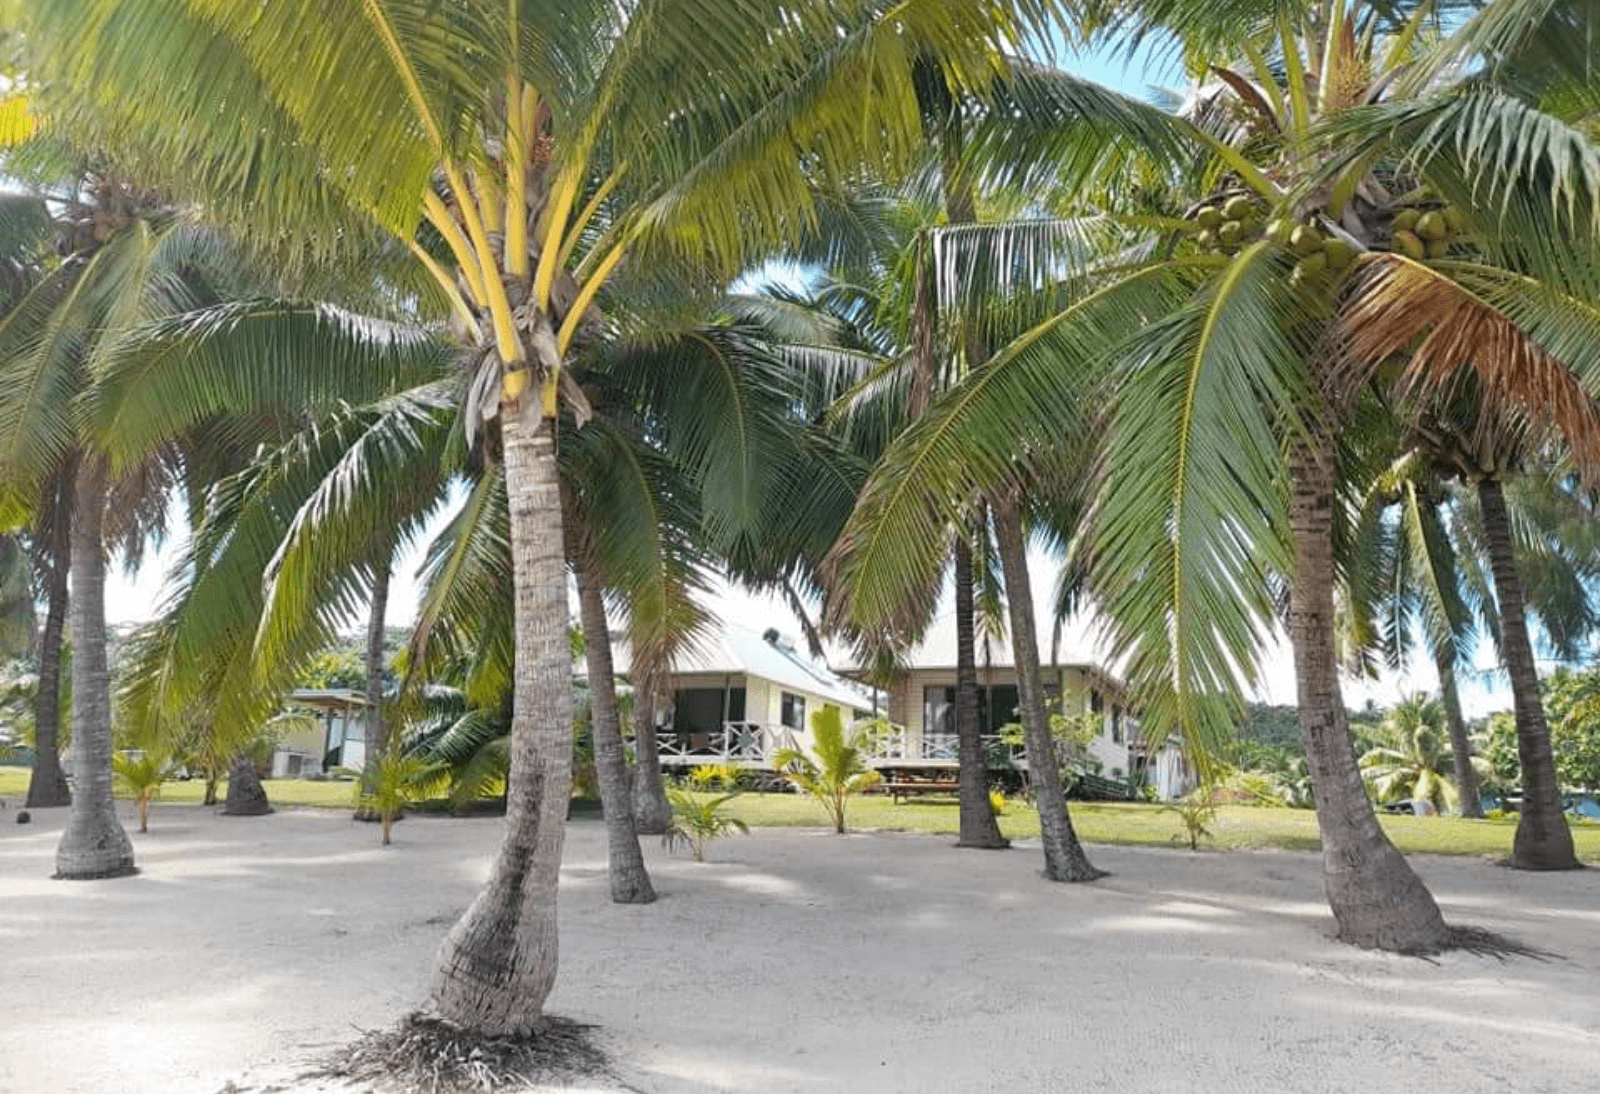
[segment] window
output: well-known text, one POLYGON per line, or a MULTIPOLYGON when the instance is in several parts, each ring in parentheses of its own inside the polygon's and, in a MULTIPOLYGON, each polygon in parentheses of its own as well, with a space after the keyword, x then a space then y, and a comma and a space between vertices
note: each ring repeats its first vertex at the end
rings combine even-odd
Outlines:
POLYGON ((924 688, 923 725, 925 734, 951 734, 955 732, 954 714, 955 688, 931 686, 924 688))
MULTIPOLYGON (((999 727, 1018 720, 1019 694, 1015 684, 978 688, 978 706, 980 733, 987 734, 997 732, 999 727)), ((955 687, 924 687, 923 725, 925 734, 955 734, 955 687)))
POLYGON ((680 731, 711 732, 720 729, 724 721, 737 722, 743 721, 745 716, 745 687, 732 688, 698 688, 678 689, 674 694, 673 729, 680 731))
POLYGON ((781 698, 781 721, 784 726, 802 731, 805 727, 805 701, 803 697, 784 691, 781 698))
POLYGON ((1104 700, 1101 692, 1097 689, 1091 689, 1090 696, 1090 712, 1095 713, 1101 713, 1104 708, 1104 700))
POLYGON ((1021 716, 1018 710, 1020 703, 1018 688, 1014 685, 999 685, 989 688, 979 688, 981 733, 990 734, 998 732, 1000 726, 1019 721, 1021 716))
POLYGON ((1116 707, 1112 709, 1111 724, 1111 734, 1113 743, 1124 743, 1124 730, 1121 707, 1116 707))

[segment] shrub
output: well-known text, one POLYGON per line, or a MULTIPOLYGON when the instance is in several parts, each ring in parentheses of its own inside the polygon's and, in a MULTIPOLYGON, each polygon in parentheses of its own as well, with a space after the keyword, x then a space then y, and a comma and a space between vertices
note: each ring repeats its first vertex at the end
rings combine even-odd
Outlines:
POLYGON ((692 789, 702 792, 709 792, 719 789, 729 792, 741 790, 744 771, 735 764, 706 764, 693 767, 686 776, 686 780, 692 789))

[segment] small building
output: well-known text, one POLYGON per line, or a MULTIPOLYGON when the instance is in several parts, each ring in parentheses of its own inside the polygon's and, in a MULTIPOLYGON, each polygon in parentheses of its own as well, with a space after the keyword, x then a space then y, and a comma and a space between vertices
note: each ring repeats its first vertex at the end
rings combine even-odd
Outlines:
MULTIPOLYGON (((665 687, 671 699, 660 703, 653 713, 663 767, 675 768, 707 764, 733 764, 754 769, 771 768, 771 756, 782 747, 808 747, 811 741, 810 714, 828 707, 838 708, 845 724, 874 716, 875 696, 871 690, 836 673, 799 650, 792 638, 771 627, 762 634, 735 624, 724 624, 717 633, 679 657, 665 687)), ((626 676, 628 662, 626 643, 614 642, 615 672, 626 676)))
MULTIPOLYGON (((1042 657, 1041 675, 1046 702, 1054 710, 1067 715, 1090 713, 1100 715, 1100 731, 1085 748, 1086 756, 1098 762, 1101 774, 1120 783, 1149 783, 1163 800, 1181 796, 1195 785, 1194 774, 1176 741, 1155 750, 1146 746, 1138 715, 1124 684, 1093 655, 1092 645, 1079 633, 1075 642, 1042 657)), ((902 656, 900 670, 887 685, 887 716, 901 731, 882 758, 903 767, 950 765, 958 756, 955 713, 957 643, 954 613, 938 616, 919 643, 902 656)), ((980 729, 990 756, 1008 753, 999 729, 1019 720, 1017 679, 1010 642, 980 636, 975 644, 980 729)), ((1010 763, 1025 771, 1028 761, 1022 750, 1010 749, 1010 763)), ((1052 650, 1051 634, 1043 634, 1038 645, 1042 653, 1052 650)))
POLYGON ((278 741, 273 754, 270 776, 276 778, 322 776, 340 767, 359 771, 365 764, 366 701, 363 693, 354 689, 296 689, 285 698, 285 707, 290 710, 299 710, 315 717, 315 723, 291 730, 278 741))

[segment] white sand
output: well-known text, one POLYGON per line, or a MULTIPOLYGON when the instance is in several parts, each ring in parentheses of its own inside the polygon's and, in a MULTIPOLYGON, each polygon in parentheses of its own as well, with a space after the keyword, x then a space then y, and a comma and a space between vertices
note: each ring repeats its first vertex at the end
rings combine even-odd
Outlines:
MULTIPOLYGON (((645 845, 662 900, 652 907, 614 907, 605 898, 603 830, 590 821, 569 830, 562 914, 563 964, 551 1010, 602 1026, 627 1083, 644 1092, 1193 1092, 1580 1091, 1600 1076, 1600 869, 1551 876, 1515 873, 1476 859, 1418 858, 1417 865, 1453 921, 1488 927, 1563 956, 1547 961, 1447 955, 1435 964, 1355 950, 1331 941, 1315 855, 1093 848, 1093 859, 1115 875, 1091 887, 1042 882, 1034 845, 1006 853, 960 851, 936 837, 773 830, 715 843, 706 865, 645 845)), ((313 1089, 292 1080, 311 1058, 420 1004, 437 941, 479 886, 501 827, 497 820, 408 819, 385 850, 374 827, 315 810, 236 820, 191 807, 157 808, 151 834, 134 837, 141 873, 132 879, 69 883, 49 880, 64 810, 36 811, 33 826, 14 825, 15 806, 0 815, 0 1084, 2 1094, 215 1094, 223 1090, 313 1089)))

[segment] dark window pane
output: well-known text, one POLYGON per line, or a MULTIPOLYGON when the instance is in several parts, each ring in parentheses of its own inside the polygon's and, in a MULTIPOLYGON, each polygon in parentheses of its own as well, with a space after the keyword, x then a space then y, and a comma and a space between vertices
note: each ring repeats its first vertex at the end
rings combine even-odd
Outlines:
POLYGON ((720 729, 723 722, 723 709, 724 693, 722 688, 693 688, 676 690, 674 700, 673 728, 679 731, 711 732, 720 729))
POLYGON ((1017 710, 1020 702, 1018 688, 1014 685, 999 685, 983 690, 987 693, 979 709, 986 715, 982 730, 985 734, 998 732, 999 726, 1018 721, 1019 717, 1017 710))
POLYGON ((746 720, 746 688, 742 687, 729 688, 728 705, 728 722, 742 722, 746 720))
POLYGON ((782 694, 781 719, 784 726, 795 729, 805 729, 805 701, 803 697, 786 692, 782 694))
POLYGON ((924 687, 924 698, 923 724, 925 734, 951 734, 955 732, 954 717, 955 687, 924 687))

